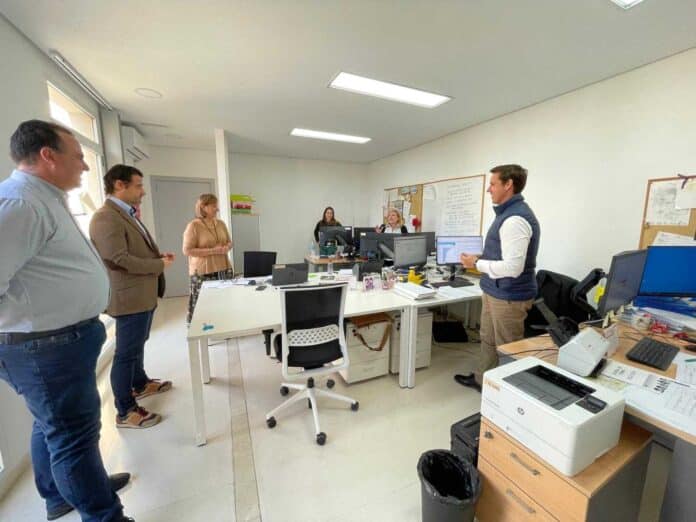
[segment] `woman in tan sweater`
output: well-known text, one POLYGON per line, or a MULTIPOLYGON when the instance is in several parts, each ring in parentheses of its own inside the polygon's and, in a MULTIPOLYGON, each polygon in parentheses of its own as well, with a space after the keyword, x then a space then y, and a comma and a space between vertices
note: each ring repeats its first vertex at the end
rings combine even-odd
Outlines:
POLYGON ((190 294, 187 318, 187 324, 190 323, 202 283, 207 280, 215 280, 232 279, 233 271, 227 254, 232 247, 230 235, 224 222, 216 218, 219 209, 217 196, 210 194, 202 194, 198 199, 195 206, 196 219, 192 220, 187 226, 183 235, 183 254, 189 258, 190 294))

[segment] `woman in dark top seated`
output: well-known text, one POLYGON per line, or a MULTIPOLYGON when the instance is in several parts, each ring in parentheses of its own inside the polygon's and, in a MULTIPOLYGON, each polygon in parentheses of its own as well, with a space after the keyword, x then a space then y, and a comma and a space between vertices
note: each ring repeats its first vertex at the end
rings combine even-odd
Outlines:
POLYGON ((335 219, 333 207, 329 207, 331 206, 325 208, 322 219, 316 225, 314 231, 314 235, 315 241, 319 242, 319 231, 320 227, 329 226, 342 226, 340 222, 335 219))
POLYGON ((399 211, 394 208, 390 208, 387 215, 387 223, 380 225, 375 228, 375 231, 381 233, 406 234, 409 232, 403 222, 402 216, 399 211))

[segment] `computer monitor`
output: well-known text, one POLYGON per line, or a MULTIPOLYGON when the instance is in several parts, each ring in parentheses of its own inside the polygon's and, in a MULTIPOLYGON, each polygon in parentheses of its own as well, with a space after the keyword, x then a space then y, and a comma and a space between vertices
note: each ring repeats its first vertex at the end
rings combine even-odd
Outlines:
POLYGON ((361 244, 360 251, 362 256, 365 249, 365 257, 371 257, 367 254, 371 252, 375 253, 373 257, 388 258, 393 258, 394 238, 400 236, 396 234, 392 234, 378 233, 373 231, 367 233, 361 237, 361 244), (363 248, 363 241, 367 245, 363 248))
POLYGON ((438 265, 445 265, 460 264, 460 255, 464 253, 474 255, 481 255, 483 251, 483 236, 438 236, 436 239, 436 261, 438 265))
POLYGON ((696 297, 696 246, 654 246, 648 248, 645 264, 639 289, 639 295, 686 297, 696 297))
POLYGON ((600 299, 598 307, 598 314, 601 318, 611 311, 615 311, 633 300, 638 294, 642 278, 647 253, 646 249, 626 252, 613 256, 609 273, 607 277, 604 293, 600 299))
MULTIPOLYGON (((361 239, 368 233, 374 233, 375 231, 374 227, 354 227, 353 232, 353 239, 356 250, 361 250, 361 239)), ((361 254, 362 256, 362 251, 361 254)))
POLYGON ((352 244, 352 227, 334 226, 323 226, 319 228, 319 242, 320 246, 324 246, 328 243, 332 241, 339 245, 347 246, 352 244))
POLYGON ((427 238, 423 235, 412 235, 398 235, 393 238, 393 264, 396 268, 413 266, 414 265, 424 265, 427 260, 427 238))
POLYGON ((435 250, 435 244, 436 240, 435 236, 435 232, 416 232, 418 233, 408 234, 411 236, 422 236, 426 237, 426 251, 428 255, 435 250))

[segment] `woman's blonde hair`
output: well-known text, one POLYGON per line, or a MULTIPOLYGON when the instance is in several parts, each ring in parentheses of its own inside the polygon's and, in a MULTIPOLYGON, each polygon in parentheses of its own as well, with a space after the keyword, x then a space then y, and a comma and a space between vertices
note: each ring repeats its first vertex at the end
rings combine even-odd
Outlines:
POLYGON ((386 222, 388 225, 388 219, 389 215, 393 212, 398 216, 398 225, 403 225, 404 223, 403 218, 401 214, 397 209, 392 207, 388 209, 386 222))
POLYGON ((202 207, 218 202, 218 198, 214 194, 210 194, 206 193, 199 196, 197 201, 195 205, 195 216, 198 218, 203 218, 208 217, 202 207))

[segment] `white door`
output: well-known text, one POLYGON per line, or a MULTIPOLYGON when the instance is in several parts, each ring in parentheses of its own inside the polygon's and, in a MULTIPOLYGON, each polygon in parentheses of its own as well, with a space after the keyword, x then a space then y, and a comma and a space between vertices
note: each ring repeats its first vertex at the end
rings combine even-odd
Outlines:
POLYGON ((206 193, 216 193, 214 179, 160 177, 152 176, 151 181, 154 220, 158 245, 161 251, 173 252, 175 256, 175 263, 165 271, 166 279, 166 288, 165 297, 185 296, 189 294, 188 260, 182 253, 182 243, 183 233, 188 223, 195 217, 194 212, 195 203, 200 195, 206 193))

